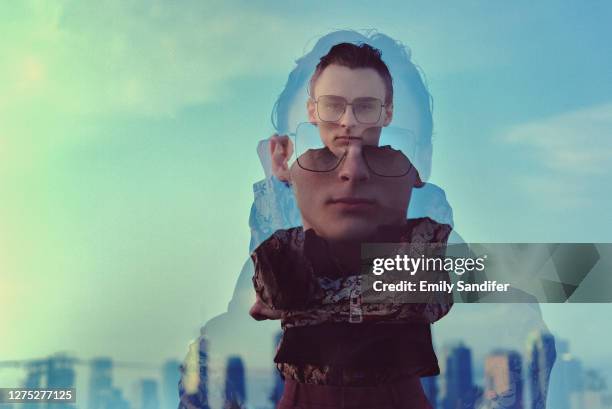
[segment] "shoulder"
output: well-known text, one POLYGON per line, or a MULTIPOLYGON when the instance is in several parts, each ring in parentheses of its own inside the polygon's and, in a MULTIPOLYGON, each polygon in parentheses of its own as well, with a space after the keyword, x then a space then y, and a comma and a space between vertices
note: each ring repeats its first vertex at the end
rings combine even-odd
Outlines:
POLYGON ((299 309, 306 305, 314 288, 312 267, 304 256, 303 246, 304 238, 304 233, 301 227, 278 230, 253 251, 251 257, 253 261, 254 269, 253 281, 256 293, 258 293, 263 302, 274 309, 299 309))
POLYGON ((261 269, 271 272, 278 272, 280 266, 286 265, 294 258, 296 254, 301 254, 303 246, 304 234, 302 226, 291 228, 278 230, 260 244, 251 254, 251 258, 254 264, 256 276, 261 269))
POLYGON ((268 238, 261 243, 253 252, 252 257, 263 252, 282 252, 287 250, 299 248, 303 244, 304 238, 304 232, 302 226, 285 229, 280 229, 276 231, 268 238))
POLYGON ((452 229, 452 228, 449 224, 439 223, 428 217, 420 217, 422 218, 408 219, 407 221, 408 227, 407 225, 406 233, 404 238, 408 241, 413 242, 438 243, 443 243, 447 241, 452 229))

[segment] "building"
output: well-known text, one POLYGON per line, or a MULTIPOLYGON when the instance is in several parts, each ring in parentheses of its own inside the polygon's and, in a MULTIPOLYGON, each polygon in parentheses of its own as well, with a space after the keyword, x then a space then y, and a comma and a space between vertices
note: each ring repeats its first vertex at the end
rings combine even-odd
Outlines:
POLYGON ((178 390, 178 385, 180 378, 180 362, 177 360, 169 360, 163 365, 162 372, 162 401, 163 409, 177 409, 179 399, 178 390))
POLYGON ((160 406, 157 381, 153 379, 143 379, 138 382, 137 388, 137 401, 138 399, 137 409, 160 409, 160 406))
POLYGON ((561 409, 572 409, 572 401, 579 400, 584 388, 584 376, 581 362, 569 353, 567 348, 565 348, 566 353, 559 353, 559 349, 557 344, 557 350, 558 358, 555 363, 550 380, 549 394, 547 402, 549 407, 561 409))
MULTIPOLYGON (((182 377, 182 381, 179 385, 183 399, 187 400, 189 404, 201 409, 209 409, 209 343, 202 329, 198 342, 194 342, 190 344, 188 353, 183 364, 180 366, 180 373, 182 377)), ((184 404, 180 404, 181 409, 188 407, 184 404)))
POLYGON ((446 365, 444 377, 446 386, 446 391, 443 406, 444 409, 473 409, 479 396, 478 389, 473 382, 473 374, 471 350, 462 343, 459 343, 449 349, 446 360, 446 365))
POLYGON ((528 349, 527 353, 529 361, 528 370, 528 381, 530 388, 529 409, 545 409, 546 405, 550 375, 556 358, 555 340, 552 334, 545 332, 541 332, 532 334, 528 342, 528 349))
POLYGON ((485 360, 485 370, 484 399, 494 407, 498 406, 509 409, 523 409, 524 407, 522 364, 522 359, 520 354, 515 351, 507 351, 497 350, 488 355, 485 360))
MULTIPOLYGON (((76 372, 74 368, 75 359, 62 354, 58 354, 46 360, 47 366, 47 383, 46 387, 52 389, 62 389, 75 388, 76 372)), ((50 409, 75 409, 75 403, 48 403, 47 406, 50 409)))
POLYGON ((230 356, 227 361, 225 383, 225 406, 231 408, 238 407, 235 405, 244 405, 246 402, 246 389, 245 368, 242 359, 238 356, 230 356))
POLYGON ((111 393, 112 385, 112 360, 109 358, 97 358, 90 361, 90 376, 88 402, 89 409, 107 409, 108 397, 111 393))

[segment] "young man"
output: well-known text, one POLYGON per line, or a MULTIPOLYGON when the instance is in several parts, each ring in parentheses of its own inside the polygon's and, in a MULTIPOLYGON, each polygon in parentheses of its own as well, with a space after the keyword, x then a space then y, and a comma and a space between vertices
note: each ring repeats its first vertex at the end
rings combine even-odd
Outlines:
MULTIPOLYGON (((310 51, 299 58, 273 108, 272 119, 277 133, 284 134, 295 131, 298 123, 308 120, 306 85, 322 55, 327 54, 333 45, 344 42, 359 43, 365 42, 381 50, 393 77, 394 118, 390 125, 413 129, 419 143, 414 164, 423 180, 427 180, 431 168, 432 140, 432 119, 429 94, 417 69, 412 60, 410 50, 396 40, 380 33, 370 33, 366 36, 353 31, 334 31, 320 38, 310 51)), ((210 396, 223 393, 224 384, 224 363, 227 356, 240 355, 244 358, 246 367, 260 367, 271 360, 270 347, 277 330, 275 321, 254 321, 245 313, 252 305, 255 298, 252 285, 253 267, 250 259, 243 267, 227 312, 211 319, 202 328, 202 336, 192 342, 182 367, 182 376, 179 385, 180 409, 206 409, 215 400, 210 396)), ((486 304, 461 304, 454 306, 453 320, 443 320, 437 324, 437 342, 441 344, 453 333, 468 339, 466 343, 481 342, 492 331, 501 336, 486 340, 485 352, 508 344, 520 351, 529 332, 545 326, 538 308, 525 304, 500 305, 486 304), (473 317, 478 317, 470 321, 470 332, 465 331, 465 322, 473 317)), ((295 202, 293 190, 277 179, 283 176, 282 161, 275 161, 274 177, 269 156, 269 138, 260 142, 258 150, 267 178, 253 185, 255 197, 249 221, 252 233, 250 249, 255 249, 276 231, 301 225, 301 218, 295 202)), ((414 190, 410 202, 409 218, 428 216, 441 223, 452 224, 452 211, 441 188, 428 183, 422 188, 414 190)), ((264 313, 261 318, 280 318, 281 310, 273 310, 260 303, 254 310, 264 313)), ((283 144, 278 143, 272 153, 281 158, 287 156, 282 153, 283 144)), ((282 391, 281 385, 274 389, 274 402, 282 391)), ((548 378, 548 374, 534 375, 534 379, 548 378)), ((285 180, 289 180, 285 163, 285 180)), ((457 235, 453 230, 450 241, 457 235)))
POLYGON ((431 341, 430 324, 445 315, 451 307, 451 301, 437 305, 401 304, 361 304, 359 274, 361 244, 365 242, 412 242, 416 239, 423 243, 446 243, 451 228, 427 218, 406 221, 406 214, 413 188, 422 185, 418 172, 403 151, 381 144, 382 134, 393 118, 393 86, 392 79, 379 51, 366 44, 359 45, 344 43, 334 46, 320 61, 311 79, 307 108, 309 121, 317 126, 318 134, 312 135, 298 130, 293 143, 287 136, 274 136, 270 144, 274 171, 277 177, 292 184, 304 227, 278 231, 254 251, 255 274, 253 278, 257 300, 250 313, 256 320, 280 318, 284 334, 274 359, 287 384, 279 408, 310 407, 395 407, 430 408, 418 378, 438 374, 439 370, 431 341), (294 149, 296 162, 289 163, 294 149))

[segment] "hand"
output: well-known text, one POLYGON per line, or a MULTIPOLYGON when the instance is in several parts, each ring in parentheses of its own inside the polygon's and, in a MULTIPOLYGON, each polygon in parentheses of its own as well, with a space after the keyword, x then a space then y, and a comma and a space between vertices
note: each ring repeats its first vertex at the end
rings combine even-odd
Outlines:
POLYGON ((293 143, 287 135, 281 135, 275 134, 270 137, 269 142, 270 155, 271 159, 272 172, 280 181, 290 182, 290 173, 288 165, 289 160, 293 154, 293 143))
POLYGON ((272 309, 265 305, 258 295, 256 301, 249 311, 249 313, 255 320, 259 321, 269 319, 275 320, 281 318, 281 311, 272 309))

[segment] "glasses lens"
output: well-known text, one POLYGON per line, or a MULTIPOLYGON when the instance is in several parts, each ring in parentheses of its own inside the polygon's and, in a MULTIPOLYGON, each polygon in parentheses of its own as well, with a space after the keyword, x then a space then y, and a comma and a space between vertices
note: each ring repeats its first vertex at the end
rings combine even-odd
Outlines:
POLYGON ((364 157, 368 166, 372 172, 380 176, 393 177, 398 177, 406 175, 412 169, 416 148, 416 138, 413 132, 407 129, 391 127, 386 127, 382 128, 370 128, 370 130, 375 129, 380 129, 380 135, 376 143, 367 143, 362 148, 364 157))
POLYGON ((295 152, 298 164, 301 168, 312 171, 319 172, 323 172, 330 171, 336 168, 344 155, 345 148, 336 149, 327 147, 323 142, 319 126, 309 123, 300 123, 295 134, 295 152))
POLYGON ((358 98, 353 101, 353 108, 356 119, 361 123, 366 124, 373 124, 379 121, 381 115, 382 109, 382 104, 381 100, 375 98, 371 98, 358 98))
POLYGON ((326 121, 331 122, 338 121, 342 116, 345 111, 347 102, 344 98, 336 96, 327 95, 325 96, 320 96, 317 101, 317 109, 319 117, 322 121, 326 121))

